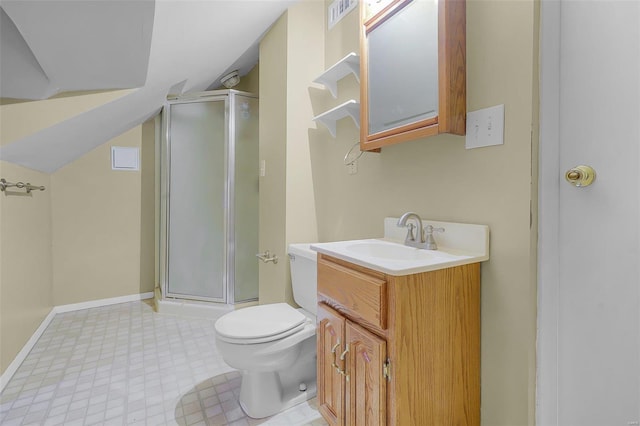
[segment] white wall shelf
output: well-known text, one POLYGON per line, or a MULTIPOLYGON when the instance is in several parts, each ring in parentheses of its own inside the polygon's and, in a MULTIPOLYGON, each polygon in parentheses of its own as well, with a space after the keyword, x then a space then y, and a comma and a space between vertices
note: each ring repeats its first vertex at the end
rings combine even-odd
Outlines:
POLYGON ((354 100, 350 100, 315 117, 314 120, 319 122, 326 126, 333 137, 336 137, 336 122, 341 119, 350 116, 359 129, 360 123, 360 119, 359 115, 360 109, 360 105, 358 101, 354 100))
POLYGON ((346 76, 350 73, 354 74, 359 83, 360 58, 358 54, 351 52, 335 64, 314 80, 314 82, 322 84, 330 91, 334 98, 337 98, 337 82, 346 76))

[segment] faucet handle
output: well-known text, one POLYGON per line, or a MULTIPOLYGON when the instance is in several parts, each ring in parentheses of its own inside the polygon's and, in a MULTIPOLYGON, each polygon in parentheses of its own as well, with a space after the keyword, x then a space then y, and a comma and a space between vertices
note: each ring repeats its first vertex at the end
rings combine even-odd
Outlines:
POLYGON ((427 225, 424 229, 426 235, 431 234, 434 232, 445 232, 445 228, 441 227, 437 227, 437 228, 431 225, 427 225))
POLYGON ((414 230, 416 227, 413 223, 409 223, 404 227, 408 228, 407 234, 405 240, 406 241, 415 241, 414 230))
POLYGON ((437 245, 433 235, 434 232, 445 232, 445 229, 442 227, 434 227, 431 225, 426 225, 424 229, 425 248, 429 250, 437 250, 437 245))

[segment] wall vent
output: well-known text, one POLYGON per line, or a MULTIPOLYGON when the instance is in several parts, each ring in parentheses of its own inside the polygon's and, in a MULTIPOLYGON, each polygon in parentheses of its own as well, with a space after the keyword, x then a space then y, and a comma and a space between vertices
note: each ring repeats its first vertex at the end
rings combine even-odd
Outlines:
POLYGON ((355 9, 358 3, 358 0, 335 0, 330 4, 328 11, 328 29, 330 29, 334 26, 345 16, 354 9, 355 9))
POLYGON ((112 170, 124 170, 135 171, 139 170, 139 149, 136 147, 124 147, 112 146, 112 153, 111 158, 112 166, 112 170))

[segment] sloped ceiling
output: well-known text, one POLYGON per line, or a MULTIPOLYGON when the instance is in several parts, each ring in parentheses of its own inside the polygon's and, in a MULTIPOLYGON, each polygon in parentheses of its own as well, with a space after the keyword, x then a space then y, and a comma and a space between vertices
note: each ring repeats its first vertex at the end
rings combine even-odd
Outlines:
POLYGON ((45 172, 52 172, 156 114, 160 109, 169 93, 200 91, 217 86, 219 78, 231 69, 240 69, 241 74, 248 72, 257 61, 257 45, 264 32, 295 0, 44 0, 2 0, 0 18, 0 97, 23 99, 46 99, 58 92, 137 88, 127 95, 0 147, 0 159, 45 172))
POLYGON ((2 2, 3 24, 9 19, 15 24, 2 29, 2 50, 15 38, 22 37, 21 49, 11 49, 9 54, 19 56, 32 55, 49 82, 48 88, 39 94, 32 91, 30 80, 21 76, 26 69, 25 62, 14 61, 12 56, 2 60, 2 97, 13 97, 43 99, 62 91, 109 89, 139 87, 145 84, 153 29, 155 2, 148 1, 58 1, 11 0, 2 2), (18 31, 7 43, 4 39, 5 32, 18 31))

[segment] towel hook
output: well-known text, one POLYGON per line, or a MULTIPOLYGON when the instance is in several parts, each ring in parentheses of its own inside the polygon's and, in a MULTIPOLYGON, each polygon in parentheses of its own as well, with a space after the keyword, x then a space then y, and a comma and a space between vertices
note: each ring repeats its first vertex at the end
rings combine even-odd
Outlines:
POLYGON ((349 158, 352 153, 354 149, 360 145, 360 142, 356 142, 349 150, 346 154, 343 160, 345 166, 349 166, 355 163, 364 153, 364 151, 360 151, 358 155, 354 158, 350 160, 349 159, 349 158))

